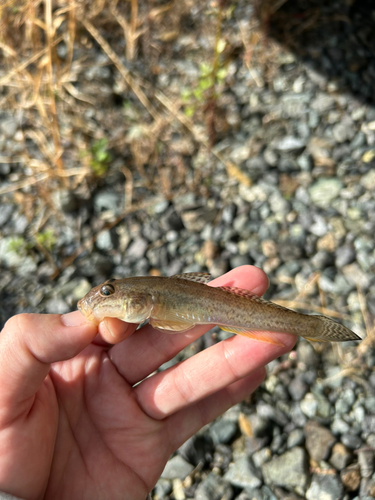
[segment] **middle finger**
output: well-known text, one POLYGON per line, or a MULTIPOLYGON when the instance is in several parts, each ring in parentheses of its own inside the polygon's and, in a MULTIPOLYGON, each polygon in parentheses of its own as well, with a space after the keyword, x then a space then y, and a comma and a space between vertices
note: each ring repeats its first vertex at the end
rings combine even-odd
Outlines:
POLYGON ((228 386, 245 377, 255 370, 265 365, 275 358, 289 351, 293 346, 296 340, 295 335, 280 333, 279 337, 284 346, 263 343, 237 336, 225 340, 164 371, 160 372, 145 380, 134 389, 139 404, 146 413, 153 418, 162 419, 228 386))

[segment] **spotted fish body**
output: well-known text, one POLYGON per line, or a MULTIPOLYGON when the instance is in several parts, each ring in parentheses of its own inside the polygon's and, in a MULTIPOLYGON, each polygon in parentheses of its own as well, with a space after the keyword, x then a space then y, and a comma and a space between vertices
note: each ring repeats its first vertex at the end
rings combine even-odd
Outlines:
POLYGON ((211 276, 203 273, 188 273, 169 277, 135 277, 116 280, 109 280, 103 284, 94 288, 78 303, 78 307, 85 316, 94 321, 99 322, 106 317, 114 317, 130 323, 141 323, 147 320, 154 327, 165 332, 174 333, 186 331, 197 325, 219 325, 222 329, 261 341, 276 344, 280 343, 272 332, 286 332, 301 336, 310 340, 329 341, 337 342, 360 339, 356 334, 344 326, 325 316, 309 315, 298 313, 270 302, 246 290, 232 287, 216 287, 206 286, 211 276))

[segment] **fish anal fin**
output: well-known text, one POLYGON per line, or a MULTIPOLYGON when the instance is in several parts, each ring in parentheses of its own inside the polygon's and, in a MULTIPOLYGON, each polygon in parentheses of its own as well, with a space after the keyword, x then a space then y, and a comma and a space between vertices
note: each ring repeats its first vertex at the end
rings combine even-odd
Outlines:
POLYGON ((247 329, 232 327, 221 326, 219 325, 222 330, 233 333, 250 338, 254 340, 284 347, 286 346, 278 339, 277 335, 272 332, 247 329))
POLYGON ((162 331, 175 332, 183 332, 191 329, 195 324, 184 321, 169 319, 160 320, 158 319, 150 318, 149 323, 153 327, 157 329, 162 331))
POLYGON ((316 338, 302 337, 305 339, 311 342, 327 342, 327 340, 316 338))
POLYGON ((180 279, 197 282, 198 283, 207 284, 212 278, 212 277, 209 273, 195 272, 190 272, 192 273, 188 273, 178 274, 170 277, 170 279, 180 279))

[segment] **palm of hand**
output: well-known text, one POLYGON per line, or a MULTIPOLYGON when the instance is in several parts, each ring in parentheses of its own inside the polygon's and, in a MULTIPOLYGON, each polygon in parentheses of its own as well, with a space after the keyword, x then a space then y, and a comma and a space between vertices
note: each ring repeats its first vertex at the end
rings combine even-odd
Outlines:
POLYGON ((45 498, 109 498, 118 498, 126 494, 129 499, 144 500, 160 475, 171 452, 166 421, 154 419, 146 415, 138 403, 131 386, 118 372, 103 349, 97 346, 90 346, 80 355, 72 360, 56 364, 51 372, 51 376, 59 403, 59 421, 51 473, 45 498))

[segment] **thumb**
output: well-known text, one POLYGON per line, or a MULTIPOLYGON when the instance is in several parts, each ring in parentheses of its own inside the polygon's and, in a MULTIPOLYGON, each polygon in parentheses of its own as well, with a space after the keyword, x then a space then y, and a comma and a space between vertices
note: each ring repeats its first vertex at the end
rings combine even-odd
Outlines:
POLYGON ((0 420, 16 418, 24 411, 29 411, 30 401, 38 390, 48 373, 51 363, 72 358, 85 348, 94 338, 97 333, 97 326, 86 320, 78 310, 64 315, 20 314, 9 319, 0 333, 0 420))

